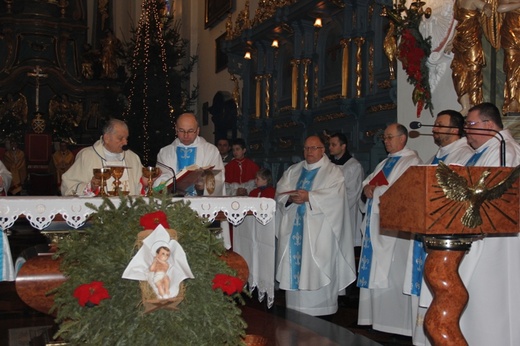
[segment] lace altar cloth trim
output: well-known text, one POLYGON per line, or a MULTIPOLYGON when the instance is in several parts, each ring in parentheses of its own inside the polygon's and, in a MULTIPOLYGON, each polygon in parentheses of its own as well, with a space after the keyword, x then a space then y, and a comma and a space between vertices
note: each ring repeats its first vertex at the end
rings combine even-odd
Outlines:
MULTIPOLYGON (((212 223, 220 212, 225 215, 229 223, 234 224, 237 237, 234 244, 239 252, 246 260, 250 269, 249 286, 251 290, 257 289, 260 302, 267 296, 267 304, 270 308, 274 303, 275 241, 275 232, 274 221, 276 205, 274 199, 242 197, 195 197, 191 198, 175 198, 175 200, 185 200, 190 202, 190 207, 203 217, 208 218, 212 223), (247 236, 239 236, 239 234, 247 234, 247 236)), ((85 205, 89 203, 98 206, 103 202, 103 198, 95 197, 91 198, 71 197, 34 197, 6 197, 0 198, 0 226, 3 230, 11 228, 20 215, 24 215, 34 228, 42 230, 50 226, 56 215, 60 215, 70 227, 76 229, 85 224, 94 211, 85 205)), ((119 197, 114 197, 110 199, 117 207, 120 202, 119 197)), ((11 255, 0 249, 0 255, 11 255)), ((12 263, 9 270, 14 273, 12 263)), ((4 279, 13 280, 14 276, 4 279)))
MULTIPOLYGON (((89 198, 71 197, 50 197, 10 197, 0 198, 0 227, 5 230, 11 227, 20 215, 24 215, 33 227, 39 230, 47 228, 59 213, 69 226, 76 229, 83 225, 94 211, 86 206, 86 202, 97 206, 101 205, 103 199, 98 197, 89 198)), ((275 201, 267 198, 236 197, 195 197, 193 198, 177 198, 173 200, 184 200, 190 202, 190 207, 197 212, 200 216, 208 218, 212 223, 220 212, 223 212, 230 224, 239 225, 250 212, 259 223, 265 225, 273 219, 275 212, 275 201)), ((119 197, 112 197, 112 202, 117 206, 120 202, 119 197)))

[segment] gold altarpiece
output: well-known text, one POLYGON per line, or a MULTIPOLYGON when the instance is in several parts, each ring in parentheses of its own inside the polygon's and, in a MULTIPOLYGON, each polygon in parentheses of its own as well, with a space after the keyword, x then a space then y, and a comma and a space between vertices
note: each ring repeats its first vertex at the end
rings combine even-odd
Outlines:
POLYGON ((387 59, 383 52, 383 40, 389 19, 381 16, 382 6, 376 2, 339 0, 329 1, 304 1, 261 2, 255 13, 249 13, 249 2, 228 17, 226 42, 222 46, 228 57, 228 72, 241 80, 239 129, 249 146, 249 155, 271 169, 275 178, 279 177, 285 169, 303 154, 302 147, 305 137, 315 134, 326 136, 338 132, 346 134, 349 140, 349 149, 361 162, 367 171, 372 170, 384 154, 384 147, 376 135, 389 123, 397 120, 397 107, 395 103, 396 83, 391 79, 387 59))

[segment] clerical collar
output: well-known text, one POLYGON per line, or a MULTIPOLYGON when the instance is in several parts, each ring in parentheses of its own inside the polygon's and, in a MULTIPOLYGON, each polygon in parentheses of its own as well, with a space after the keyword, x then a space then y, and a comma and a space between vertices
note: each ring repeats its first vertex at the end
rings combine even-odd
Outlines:
POLYGON ((332 155, 329 156, 331 162, 337 165, 344 165, 348 160, 352 158, 352 155, 347 151, 338 159, 337 159, 332 155))
POLYGON ((186 147, 188 148, 193 147, 197 147, 197 145, 198 145, 200 141, 199 138, 201 137, 197 136, 193 142, 191 143, 192 144, 186 145, 179 141, 179 142, 178 146, 182 147, 186 147))
POLYGON ((314 168, 321 167, 323 165, 324 159, 327 156, 323 156, 320 160, 316 162, 311 164, 304 160, 304 167, 309 170, 316 169, 314 168))
POLYGON ((120 153, 113 153, 108 150, 104 147, 103 148, 106 161, 123 161, 125 156, 125 152, 124 151, 120 153))

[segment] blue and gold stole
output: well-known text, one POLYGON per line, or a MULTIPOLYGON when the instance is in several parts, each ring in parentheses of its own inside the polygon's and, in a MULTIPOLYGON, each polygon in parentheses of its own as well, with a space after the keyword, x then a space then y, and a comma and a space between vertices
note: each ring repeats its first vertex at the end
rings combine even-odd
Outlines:
MULTIPOLYGON (((365 232, 363 240, 360 259, 359 272, 357 286, 361 288, 368 288, 369 284, 370 274, 372 262, 373 250, 371 240, 370 228, 371 226, 370 220, 372 211, 372 206, 373 200, 371 197, 367 202, 366 223, 365 232)), ((383 166, 382 172, 387 179, 398 161, 400 160, 401 156, 389 157, 383 166)))
MULTIPOLYGON (((299 282, 301 267, 302 248, 304 224, 304 218, 306 211, 306 206, 304 202, 303 204, 298 205, 289 243, 289 258, 291 270, 290 289, 299 290, 299 282)), ((303 168, 297 183, 296 186, 296 190, 303 190, 310 191, 314 180, 320 168, 320 167, 310 170, 303 168)))

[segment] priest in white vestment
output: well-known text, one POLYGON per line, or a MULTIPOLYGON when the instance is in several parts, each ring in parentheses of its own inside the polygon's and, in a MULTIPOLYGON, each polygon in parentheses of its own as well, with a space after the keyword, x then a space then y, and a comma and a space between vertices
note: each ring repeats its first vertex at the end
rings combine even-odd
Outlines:
MULTIPOLYGON (((469 300, 461 316, 460 323, 461 330, 469 345, 481 346, 494 345, 520 345, 520 297, 519 293, 520 283, 520 237, 516 234, 507 236, 493 235, 488 235, 482 240, 474 241, 470 249, 461 262, 459 273, 469 293, 469 300)), ((505 155, 506 159, 505 166, 514 167, 520 164, 520 146, 512 136, 509 130, 504 130, 499 110, 496 106, 490 103, 484 103, 475 106, 470 109, 466 118, 465 125, 468 142, 475 150, 475 154, 470 159, 466 165, 471 166, 500 166, 500 158, 501 154, 500 143, 501 139, 497 132, 503 136, 506 144, 505 155)), ((421 305, 428 305, 431 301, 428 297, 421 295, 421 305)))
POLYGON ((361 205, 362 184, 364 177, 364 173, 363 168, 359 161, 350 154, 347 147, 347 137, 341 133, 332 134, 329 140, 329 149, 331 162, 339 166, 342 170, 345 181, 345 188, 347 196, 347 200, 350 217, 351 229, 353 233, 353 238, 354 246, 361 246, 361 238, 360 225, 362 221, 361 205))
MULTIPOLYGON (((464 131, 464 118, 460 112, 453 110, 444 110, 438 113, 432 129, 432 134, 434 142, 439 148, 435 155, 426 163, 434 165, 441 161, 447 164, 455 164, 464 165, 469 159, 473 155, 474 151, 468 143, 466 137, 463 137, 464 131)), ((419 298, 422 291, 429 291, 429 287, 425 283, 423 277, 424 264, 426 257, 426 253, 424 249, 424 245, 421 238, 417 236, 410 244, 408 256, 404 286, 404 293, 411 295, 412 313, 412 317, 416 316, 416 323, 412 323, 414 345, 427 345, 428 341, 424 330, 423 321, 428 307, 419 307, 419 298)), ((430 292, 425 293, 431 296, 430 292)))
MULTIPOLYGON (((103 129, 103 136, 91 146, 83 149, 77 154, 74 164, 62 175, 62 183, 60 187, 62 195, 94 196, 100 194, 100 189, 101 179, 93 176, 93 169, 110 167, 114 166, 125 167, 122 177, 119 180, 120 184, 119 189, 132 195, 141 195, 143 184, 141 183, 142 175, 142 165, 139 156, 130 150, 124 150, 129 134, 128 128, 125 122, 117 119, 111 119, 103 129)), ((107 192, 114 190, 114 186, 115 179, 111 177, 105 182, 107 192)))
POLYGON ((360 289, 360 295, 358 317, 358 325, 372 325, 373 329, 395 334, 411 336, 413 320, 410 296, 403 293, 403 285, 408 251, 410 244, 411 234, 402 232, 380 232, 379 225, 379 198, 410 166, 420 164, 421 160, 415 151, 406 148, 408 136, 408 131, 403 125, 394 123, 387 126, 384 132, 383 138, 388 157, 376 166, 375 170, 363 181, 363 191, 367 199, 365 214, 365 218, 362 225, 363 240, 357 284, 360 289))
POLYGON ((2 162, 0 160, 0 196, 5 196, 9 190, 11 183, 12 177, 10 172, 2 162))
POLYGON ((214 170, 220 170, 215 176, 215 187, 210 189, 206 188, 203 195, 221 196, 225 195, 224 177, 225 178, 223 161, 219 151, 216 146, 208 142, 202 137, 199 136, 200 129, 197 119, 193 113, 184 113, 179 116, 176 122, 176 131, 178 137, 170 144, 162 148, 157 157, 158 166, 160 166, 163 174, 155 180, 154 186, 157 186, 173 177, 173 170, 177 174, 185 167, 195 164, 201 167, 214 166, 214 170))
POLYGON ((280 288, 286 290, 286 307, 311 315, 329 315, 335 313, 338 308, 337 296, 339 292, 355 281, 355 266, 352 239, 352 233, 350 229, 349 213, 345 212, 347 205, 343 175, 340 169, 329 160, 325 153, 325 145, 319 137, 311 136, 306 139, 304 146, 304 154, 305 160, 290 167, 285 171, 276 188, 277 216, 277 226, 276 233, 278 245, 277 249, 276 276, 280 288))

